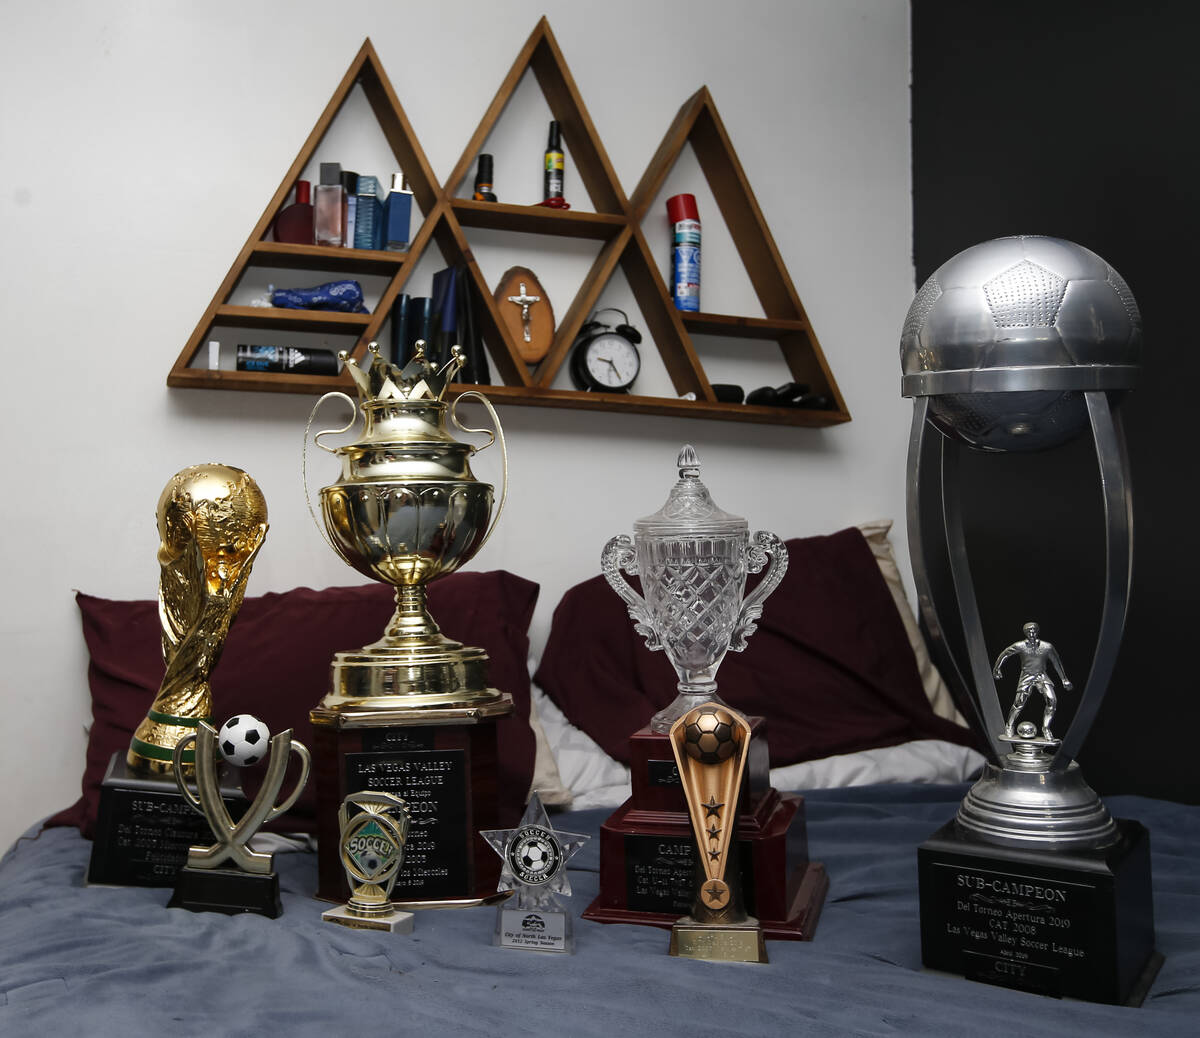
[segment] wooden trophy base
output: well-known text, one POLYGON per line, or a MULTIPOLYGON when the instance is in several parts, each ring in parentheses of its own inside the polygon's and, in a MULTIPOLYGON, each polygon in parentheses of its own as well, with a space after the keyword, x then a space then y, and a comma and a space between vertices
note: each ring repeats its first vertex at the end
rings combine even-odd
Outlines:
POLYGON ((333 712, 312 711, 318 850, 318 899, 344 903, 351 895, 340 858, 338 812, 345 796, 370 789, 395 793, 406 800, 411 818, 404 859, 390 898, 398 908, 469 906, 496 898, 501 861, 478 833, 500 827, 496 719, 482 716, 437 722, 435 709, 428 711, 432 723, 387 723, 372 725, 358 714, 348 722, 333 712))
MULTIPOLYGON (((696 844, 668 735, 652 733, 647 726, 631 737, 632 796, 602 826, 600 836, 600 891, 582 918, 605 923, 632 923, 670 929, 691 911, 695 892, 696 844)), ((809 940, 813 937, 829 884, 823 864, 809 860, 803 797, 780 793, 769 786, 768 757, 764 719, 751 717, 752 741, 739 803, 737 841, 747 911, 758 919, 763 933, 769 939, 809 940)))

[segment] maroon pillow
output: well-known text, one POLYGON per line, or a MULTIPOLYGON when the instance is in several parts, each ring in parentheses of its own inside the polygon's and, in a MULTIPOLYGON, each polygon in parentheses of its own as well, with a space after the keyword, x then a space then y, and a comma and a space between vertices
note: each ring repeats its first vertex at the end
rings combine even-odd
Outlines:
MULTIPOLYGON (((308 712, 327 692, 332 655, 379 639, 394 609, 394 590, 380 583, 315 591, 307 588, 246 598, 229 632, 222 657, 212 675, 214 715, 219 722, 239 711, 259 716, 273 732, 292 727, 300 741, 312 746, 308 712)), ((76 825, 88 839, 93 835, 102 778, 114 751, 124 751, 157 692, 164 672, 156 601, 114 601, 79 593, 77 598, 90 657, 88 676, 93 712, 80 800, 48 820, 47 825, 76 825)), ((485 649, 490 657, 489 678, 493 686, 514 696, 514 714, 498 723, 501 789, 510 793, 518 810, 532 781, 535 744, 529 723, 528 628, 539 590, 537 585, 505 571, 455 573, 429 586, 429 609, 447 636, 485 649)), ((298 804, 272 828, 312 832, 314 827, 314 784, 310 782, 298 804)))
MULTIPOLYGON (((833 534, 786 541, 790 560, 784 580, 765 601, 763 615, 744 653, 727 653, 717 673, 719 694, 740 712, 766 717, 772 767, 929 737, 973 746, 971 732, 934 714, 923 689, 915 658, 893 599, 871 551, 858 528, 833 534)), ((607 754, 626 764, 629 760, 629 736, 675 697, 677 677, 665 653, 648 651, 620 599, 600 576, 568 590, 555 612, 548 643, 535 679, 571 722, 595 740, 607 754)))

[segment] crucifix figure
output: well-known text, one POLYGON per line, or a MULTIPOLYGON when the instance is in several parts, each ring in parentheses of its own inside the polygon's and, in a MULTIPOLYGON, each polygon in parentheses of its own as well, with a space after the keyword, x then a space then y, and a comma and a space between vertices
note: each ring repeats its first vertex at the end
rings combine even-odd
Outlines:
POLYGON ((526 282, 520 282, 520 295, 506 297, 508 301, 521 307, 521 318, 523 325, 523 337, 525 342, 531 342, 530 321, 530 308, 532 304, 541 301, 541 296, 532 296, 527 293, 526 282))

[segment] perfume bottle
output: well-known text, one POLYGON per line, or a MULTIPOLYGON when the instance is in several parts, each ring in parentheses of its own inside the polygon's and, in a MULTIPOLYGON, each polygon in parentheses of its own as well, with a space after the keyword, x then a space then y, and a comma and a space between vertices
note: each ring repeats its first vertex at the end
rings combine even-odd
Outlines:
POLYGON ((345 208, 340 163, 320 163, 320 182, 316 188, 314 204, 314 236, 316 245, 342 247, 345 242, 345 208))
POLYGON ((392 188, 387 197, 384 209, 384 249, 388 251, 407 251, 410 239, 411 217, 413 194, 403 173, 397 172, 392 176, 392 188))
POLYGON ((295 201, 279 212, 273 226, 274 241, 310 245, 314 242, 313 228, 314 224, 313 206, 311 202, 311 186, 309 181, 299 180, 296 185, 295 201))
POLYGON ((479 201, 497 202, 497 197, 494 192, 493 177, 493 158, 491 154, 482 153, 479 155, 478 166, 474 186, 473 199, 479 201))
POLYGON ((550 122, 547 148, 544 157, 544 201, 564 198, 564 154, 562 150, 560 125, 558 121, 554 120, 550 122))
POLYGON ((383 249, 383 207, 379 195, 378 178, 370 175, 360 175, 358 179, 356 217, 353 241, 355 249, 383 249))
POLYGON ((351 171, 343 171, 341 177, 344 194, 344 229, 343 240, 346 247, 354 247, 356 228, 357 202, 358 174, 351 171))

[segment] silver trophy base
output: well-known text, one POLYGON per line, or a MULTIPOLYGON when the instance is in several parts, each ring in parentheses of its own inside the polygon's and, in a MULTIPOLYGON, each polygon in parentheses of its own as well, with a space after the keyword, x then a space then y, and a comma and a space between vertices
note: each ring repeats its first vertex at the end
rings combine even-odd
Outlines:
POLYGON ((960 805, 956 820, 959 827, 989 842, 1059 850, 1107 847, 1117 841, 1119 835, 1115 823, 1097 794, 1087 785, 1077 764, 1073 760, 1063 771, 1052 771, 1031 761, 1018 751, 1005 757, 1005 767, 986 764, 982 774, 960 805))

